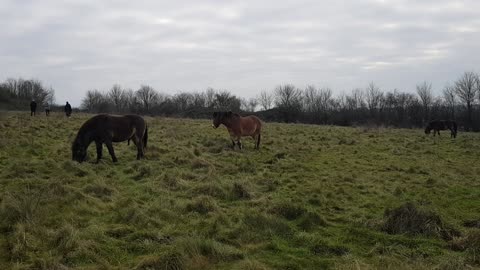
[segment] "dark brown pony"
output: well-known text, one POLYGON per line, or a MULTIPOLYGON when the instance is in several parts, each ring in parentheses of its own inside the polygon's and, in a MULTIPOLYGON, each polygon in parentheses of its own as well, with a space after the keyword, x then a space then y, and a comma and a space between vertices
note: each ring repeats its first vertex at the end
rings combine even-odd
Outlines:
POLYGON ((140 159, 144 157, 144 151, 147 145, 148 135, 148 129, 145 121, 141 116, 135 115, 116 116, 112 115, 102 114, 93 117, 86 121, 81 127, 72 145, 72 160, 82 162, 86 160, 88 146, 94 141, 96 145, 97 153, 97 164, 102 157, 102 147, 104 143, 107 147, 114 163, 117 161, 112 144, 114 142, 120 142, 128 140, 132 140, 137 148, 137 159, 140 159))
POLYGON ((455 121, 447 120, 436 120, 429 122, 425 129, 425 134, 430 134, 430 133, 433 128, 434 132, 434 137, 437 132, 440 137, 440 130, 447 130, 447 129, 451 131, 451 138, 456 138, 457 132, 457 124, 455 121))
POLYGON ((240 139, 245 136, 251 136, 255 141, 255 149, 259 149, 261 134, 262 123, 258 117, 254 116, 249 116, 243 117, 238 114, 230 112, 213 112, 213 127, 218 128, 222 124, 226 126, 231 138, 233 144, 231 149, 235 149, 235 143, 236 141, 240 149, 242 149, 242 145, 240 139))

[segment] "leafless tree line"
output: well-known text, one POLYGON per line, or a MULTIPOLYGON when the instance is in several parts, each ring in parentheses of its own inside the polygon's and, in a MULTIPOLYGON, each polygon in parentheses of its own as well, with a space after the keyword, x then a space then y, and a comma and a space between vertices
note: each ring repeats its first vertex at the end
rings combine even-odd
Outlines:
MULTIPOLYGON (((334 95, 331 88, 320 88, 310 85, 303 89, 298 88, 291 84, 278 85, 273 91, 262 90, 257 97, 248 99, 238 97, 226 90, 218 90, 210 88, 200 92, 182 92, 172 95, 165 94, 147 85, 142 85, 136 90, 129 89, 115 83, 108 91, 89 90, 82 101, 81 110, 93 113, 107 112, 114 113, 131 113, 199 118, 209 117, 213 110, 228 110, 254 113, 269 121, 292 122, 344 125, 369 124, 403 127, 419 127, 433 119, 455 119, 466 129, 480 130, 480 83, 479 74, 472 72, 465 72, 455 81, 447 85, 440 91, 434 91, 441 94, 435 97, 431 82, 421 82, 416 85, 416 92, 401 91, 397 89, 385 91, 372 81, 364 89, 360 88, 334 95)), ((0 85, 0 104, 13 100, 24 100, 29 101, 33 98, 41 103, 54 101, 54 90, 45 88, 39 80, 8 79, 0 85)))
POLYGON ((27 80, 21 78, 17 79, 9 78, 0 84, 0 104, 8 108, 21 108, 27 105, 31 100, 35 100, 40 106, 43 104, 53 104, 55 100, 55 96, 54 91, 51 87, 45 87, 41 81, 35 79, 31 79, 27 80))
POLYGON ((331 89, 308 86, 304 89, 300 89, 288 84, 277 87, 272 94, 262 92, 259 98, 260 105, 265 96, 273 96, 276 113, 262 113, 272 120, 291 122, 300 122, 324 124, 351 125, 366 123, 402 127, 419 127, 433 119, 455 119, 466 129, 480 130, 480 78, 478 74, 473 72, 466 72, 452 84, 447 85, 442 89, 440 97, 434 95, 431 83, 425 81, 416 85, 416 93, 403 92, 396 89, 392 91, 382 91, 379 86, 372 82, 363 89, 355 89, 348 93, 343 93, 337 96, 333 96, 331 89))
POLYGON ((257 99, 246 100, 238 97, 225 90, 217 90, 210 88, 203 92, 183 92, 173 95, 168 95, 155 90, 152 86, 142 85, 136 90, 122 88, 119 84, 114 84, 110 90, 102 92, 98 90, 88 90, 85 97, 82 101, 81 109, 94 113, 104 112, 127 113, 133 113, 170 116, 195 117, 208 117, 212 110, 252 111, 257 107, 257 99))

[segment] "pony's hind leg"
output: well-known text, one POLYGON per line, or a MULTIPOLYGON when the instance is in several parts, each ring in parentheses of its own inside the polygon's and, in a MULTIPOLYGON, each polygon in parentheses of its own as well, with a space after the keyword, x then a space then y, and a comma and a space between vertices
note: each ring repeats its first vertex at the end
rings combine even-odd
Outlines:
POLYGON ((96 143, 97 159, 96 163, 100 163, 98 162, 100 161, 102 157, 103 147, 101 142, 94 142, 96 143))
POLYGON ((252 137, 254 141, 255 149, 259 150, 257 149, 259 149, 260 139, 260 134, 255 134, 257 135, 253 135, 252 137))
POLYGON ((118 160, 115 155, 112 143, 111 141, 106 141, 105 143, 112 158, 112 160, 114 163, 118 161, 118 160))
POLYGON ((144 157, 143 146, 142 140, 137 137, 138 136, 134 136, 131 138, 137 148, 137 160, 139 160, 143 158, 144 157))

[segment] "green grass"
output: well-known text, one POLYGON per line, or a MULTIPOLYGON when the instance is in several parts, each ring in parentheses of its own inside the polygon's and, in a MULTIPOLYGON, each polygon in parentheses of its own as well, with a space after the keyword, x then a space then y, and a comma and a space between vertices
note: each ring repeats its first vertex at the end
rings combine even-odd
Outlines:
POLYGON ((0 130, 0 269, 112 269, 433 269, 455 269, 480 266, 480 235, 477 228, 465 227, 463 223, 473 224, 480 219, 480 134, 460 132, 456 140, 451 140, 445 131, 436 141, 419 130, 376 128, 357 128, 265 123, 260 152, 253 150, 253 140, 245 138, 243 151, 231 150, 226 128, 212 129, 210 121, 147 117, 150 135, 145 160, 137 161, 134 146, 120 143, 114 145, 119 162, 113 165, 105 147, 103 161, 95 165, 95 148, 92 144, 89 150, 89 162, 80 164, 71 161, 70 147, 77 130, 90 115, 75 115, 71 120, 58 115, 31 118, 25 113, 9 113, 4 117, 0 130), (385 228, 389 218, 384 214, 408 202, 419 209, 416 215, 426 213, 438 223, 422 225, 422 231, 395 227, 399 234, 389 234, 385 228), (440 225, 459 233, 449 238, 436 233, 440 225))

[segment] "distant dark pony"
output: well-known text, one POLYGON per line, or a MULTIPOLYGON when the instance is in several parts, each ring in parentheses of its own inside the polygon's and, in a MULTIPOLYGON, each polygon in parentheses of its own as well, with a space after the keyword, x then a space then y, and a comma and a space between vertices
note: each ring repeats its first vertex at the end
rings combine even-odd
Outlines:
POLYGON ((434 137, 437 132, 439 136, 440 134, 439 130, 450 130, 451 132, 451 138, 456 138, 457 132, 457 124, 455 121, 447 120, 436 120, 434 121, 429 122, 425 129, 425 134, 430 134, 430 133, 433 128, 434 132, 434 137))
POLYGON ((135 115, 116 116, 112 115, 102 114, 93 117, 86 121, 81 127, 72 145, 72 160, 82 162, 86 160, 88 146, 94 141, 96 145, 97 155, 97 164, 102 157, 102 147, 104 143, 107 147, 114 163, 117 161, 112 144, 114 142, 120 142, 128 140, 132 140, 137 148, 137 159, 140 159, 144 157, 144 151, 147 145, 148 135, 148 130, 146 122, 141 116, 135 115))
POLYGON ((222 124, 226 126, 231 138, 233 144, 231 149, 234 149, 237 141, 239 149, 242 149, 241 138, 245 136, 250 136, 254 139, 255 143, 255 149, 259 149, 261 134, 262 123, 260 119, 255 116, 249 116, 243 117, 235 113, 230 112, 213 112, 213 127, 218 128, 222 124))

